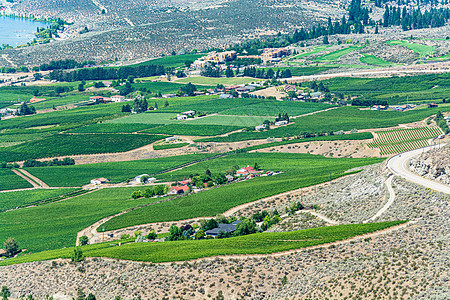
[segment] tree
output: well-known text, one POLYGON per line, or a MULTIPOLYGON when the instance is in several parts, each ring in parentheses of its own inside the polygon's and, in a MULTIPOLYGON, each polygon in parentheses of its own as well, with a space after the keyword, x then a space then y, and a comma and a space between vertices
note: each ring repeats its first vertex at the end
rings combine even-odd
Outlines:
POLYGON ((8 238, 3 244, 3 248, 6 252, 7 257, 11 257, 18 253, 20 249, 18 244, 16 240, 13 238, 8 238))
POLYGON ((244 235, 251 234, 256 232, 256 225, 254 220, 250 219, 245 219, 242 223, 238 223, 236 227, 236 229, 234 233, 234 236, 239 236, 244 235))
POLYGON ((214 219, 210 219, 208 220, 203 224, 202 229, 205 231, 219 227, 218 226, 218 224, 216 220, 214 219))
POLYGON ((157 185, 153 187, 154 191, 156 195, 164 195, 166 192, 168 188, 166 185, 157 185))
POLYGON ((195 239, 197 240, 204 239, 202 238, 206 237, 206 235, 204 231, 202 230, 198 230, 195 234, 195 239))
POLYGON ((83 84, 81 82, 78 86, 78 91, 81 92, 85 91, 85 88, 83 84))
POLYGON ((84 235, 85 236, 81 236, 79 239, 79 243, 81 246, 86 245, 90 242, 89 241, 88 237, 84 235))
POLYGON ((169 229, 169 235, 166 240, 173 241, 179 240, 182 235, 182 231, 181 228, 177 227, 176 225, 172 225, 169 229))
POLYGON ((229 66, 228 66, 225 72, 225 74, 227 78, 234 77, 234 73, 231 67, 229 66))
POLYGON ((147 188, 144 192, 143 196, 146 198, 150 198, 154 196, 155 194, 154 189, 152 188, 147 188))
POLYGON ((91 292, 87 297, 86 300, 96 300, 95 294, 94 296, 91 292))
POLYGON ((132 111, 132 107, 128 104, 124 105, 122 107, 122 112, 130 112, 132 111))
POLYGON ((11 294, 7 286, 2 286, 1 292, 0 295, 2 296, 2 300, 7 300, 11 295, 11 294))
POLYGON ((168 107, 169 105, 169 104, 168 100, 165 100, 164 107, 168 107))
POLYGON ((74 252, 71 257, 71 261, 74 262, 80 262, 84 260, 84 257, 81 249, 76 248, 75 247, 74 252))
POLYGON ((28 115, 35 114, 36 112, 35 108, 32 106, 30 105, 29 107, 24 101, 20 106, 18 114, 21 115, 28 115))
POLYGON ((326 34, 323 38, 323 44, 328 45, 329 44, 329 40, 327 35, 326 34))
POLYGON ((195 91, 197 91, 197 90, 196 86, 189 82, 189 83, 185 85, 180 88, 180 92, 189 96, 193 96, 195 95, 195 91))
POLYGON ((158 109, 158 106, 156 100, 154 104, 154 109, 158 109))
POLYGON ((157 234, 156 234, 155 230, 151 230, 147 236, 146 237, 147 239, 152 240, 156 239, 157 238, 157 234))
POLYGON ((222 230, 220 231, 219 232, 217 236, 218 239, 227 238, 231 237, 231 234, 229 232, 223 231, 222 230))
POLYGON ((77 297, 76 300, 85 300, 86 298, 86 296, 83 290, 82 289, 78 289, 77 293, 77 297))
POLYGON ((142 192, 140 190, 138 191, 134 191, 131 195, 132 198, 135 199, 142 198, 143 196, 142 192))
POLYGON ((42 74, 38 73, 34 73, 33 76, 35 81, 39 80, 43 78, 42 74))

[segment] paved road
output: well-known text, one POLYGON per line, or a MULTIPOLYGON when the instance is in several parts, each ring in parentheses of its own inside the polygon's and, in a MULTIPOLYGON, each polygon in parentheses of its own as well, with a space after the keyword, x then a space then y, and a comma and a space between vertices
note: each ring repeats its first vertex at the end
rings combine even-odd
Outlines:
POLYGON ((440 144, 442 145, 430 146, 419 149, 414 150, 401 154, 392 157, 388 162, 387 166, 393 173, 402 177, 409 181, 426 187, 439 192, 450 194, 450 186, 422 177, 410 171, 408 165, 410 159, 421 154, 423 152, 429 151, 430 149, 438 147, 442 147, 446 144, 440 144))

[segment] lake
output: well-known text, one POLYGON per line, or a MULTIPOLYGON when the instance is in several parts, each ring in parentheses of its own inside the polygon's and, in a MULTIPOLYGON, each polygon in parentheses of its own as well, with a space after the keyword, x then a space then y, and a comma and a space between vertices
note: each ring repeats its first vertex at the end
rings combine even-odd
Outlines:
POLYGON ((43 22, 39 22, 27 19, 16 18, 4 16, 0 16, 0 45, 4 44, 8 44, 14 47, 24 44, 31 41, 35 38, 34 32, 36 32, 37 27, 47 27, 50 23, 43 22))

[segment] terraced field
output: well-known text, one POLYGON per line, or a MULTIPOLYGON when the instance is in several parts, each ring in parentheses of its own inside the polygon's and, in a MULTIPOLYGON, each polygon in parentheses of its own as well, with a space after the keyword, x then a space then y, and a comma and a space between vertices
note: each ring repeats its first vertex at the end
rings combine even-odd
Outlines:
POLYGON ((434 47, 410 42, 401 40, 394 40, 385 42, 389 45, 399 45, 407 48, 420 55, 420 57, 424 57, 430 55, 432 55, 435 51, 434 47))
POLYGON ((368 144, 370 148, 379 148, 382 155, 399 153, 427 146, 429 139, 436 137, 442 133, 440 129, 436 127, 419 127, 421 128, 403 129, 399 129, 384 131, 377 132, 378 136, 373 142, 368 144))

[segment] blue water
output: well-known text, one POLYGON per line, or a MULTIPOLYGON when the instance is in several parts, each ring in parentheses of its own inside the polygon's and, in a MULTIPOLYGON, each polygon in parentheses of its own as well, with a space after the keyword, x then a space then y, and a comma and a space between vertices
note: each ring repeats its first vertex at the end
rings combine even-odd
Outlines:
POLYGON ((37 27, 43 27, 47 28, 49 25, 49 23, 17 18, 8 17, 4 16, 0 16, 0 45, 4 44, 8 44, 14 47, 24 44, 31 41, 35 38, 34 32, 36 32, 37 27))

